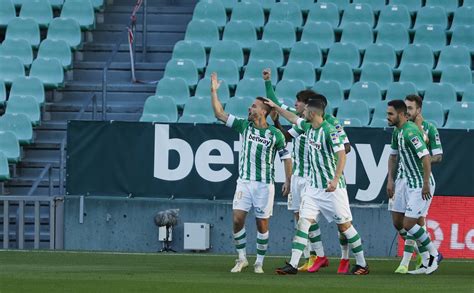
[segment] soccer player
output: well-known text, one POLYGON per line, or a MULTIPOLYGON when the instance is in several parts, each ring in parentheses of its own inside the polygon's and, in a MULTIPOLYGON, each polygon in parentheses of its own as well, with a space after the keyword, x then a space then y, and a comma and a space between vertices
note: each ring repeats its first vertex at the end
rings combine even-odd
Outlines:
POLYGON ((388 101, 387 118, 389 126, 395 126, 392 136, 392 141, 391 146, 392 152, 389 158, 388 165, 388 171, 387 192, 389 199, 389 208, 392 212, 392 218, 396 229, 402 233, 406 231, 407 235, 407 239, 412 239, 418 242, 420 251, 424 250, 428 251, 429 257, 424 259, 419 272, 429 274, 433 273, 438 267, 437 257, 438 253, 427 232, 419 224, 420 218, 425 216, 427 212, 431 201, 433 190, 431 167, 431 157, 424 141, 423 134, 413 122, 407 120, 407 106, 403 100, 388 101), (398 177, 395 183, 393 179, 397 166, 398 156, 400 160, 398 171, 398 177))
POLYGON ((298 273, 297 266, 308 240, 308 234, 312 224, 317 223, 321 214, 330 222, 335 221, 339 230, 348 240, 356 259, 356 264, 351 271, 351 274, 364 275, 370 272, 364 256, 361 239, 358 233, 351 223, 352 219, 343 171, 346 160, 346 155, 343 142, 336 129, 323 118, 325 105, 321 100, 313 99, 308 101, 304 111, 305 120, 294 114, 281 108, 270 100, 266 103, 276 109, 278 113, 294 124, 304 130, 308 142, 310 169, 310 180, 303 194, 297 231, 293 240, 291 261, 275 271, 279 274, 294 274, 298 273))
MULTIPOLYGON (((429 152, 431 156, 431 164, 433 164, 441 162, 443 152, 438 130, 434 124, 424 120, 421 113, 422 109, 422 98, 417 95, 408 95, 405 99, 405 103, 407 107, 407 119, 415 123, 422 132, 429 152)), ((406 231, 402 228, 398 231, 405 238, 403 258, 395 273, 405 274, 406 273, 418 273, 424 270, 418 270, 422 265, 422 255, 426 260, 430 255, 422 245, 420 250, 413 237, 406 237, 406 231), (417 263, 415 271, 408 272, 408 266, 413 253, 416 248, 417 252, 417 263)), ((392 217, 398 221, 393 223, 397 227, 403 227, 403 221, 395 205, 393 210, 394 216, 392 217)), ((428 211, 427 209, 426 213, 420 217, 419 216, 418 224, 426 230, 425 218, 428 211)), ((431 182, 433 194, 435 189, 435 182, 433 178, 431 182)), ((442 256, 439 254, 440 258, 437 262, 441 261, 442 256)), ((402 174, 401 174, 396 178, 401 178, 402 174)))
POLYGON ((291 156, 285 146, 285 139, 281 131, 267 124, 266 119, 272 109, 264 103, 265 99, 261 97, 257 97, 248 110, 248 119, 241 119, 225 112, 221 103, 218 98, 217 93, 220 83, 215 72, 211 76, 211 101, 216 118, 240 133, 243 140, 239 160, 239 177, 233 201, 233 237, 238 256, 236 263, 230 272, 237 273, 249 265, 246 256, 246 240, 245 221, 247 214, 253 205, 256 218, 257 230, 257 257, 254 266, 254 273, 263 273, 263 261, 268 245, 269 232, 268 227, 269 219, 272 214, 274 198, 274 161, 277 150, 284 163, 286 179, 282 189, 283 196, 287 196, 290 190, 291 168, 291 156))
MULTIPOLYGON (((295 125, 288 131, 284 130, 276 119, 275 126, 281 130, 288 141, 293 140, 293 150, 292 154, 293 164, 293 172, 290 193, 288 197, 288 209, 294 211, 295 219, 296 224, 299 219, 299 209, 301 201, 301 197, 306 184, 309 170, 309 158, 307 140, 303 130, 295 125)), ((322 267, 326 267, 330 264, 324 252, 319 225, 315 223, 310 227, 309 238, 309 243, 303 253, 306 260, 304 264, 297 269, 300 271, 316 272, 322 267)), ((267 97, 280 107, 302 117, 305 106, 310 99, 320 99, 326 108, 327 104, 327 99, 311 90, 303 90, 297 93, 294 108, 290 107, 279 102, 275 94, 271 81, 271 73, 270 69, 264 69, 263 76, 265 83, 267 97)), ((347 240, 343 234, 339 233, 339 239, 341 247, 341 258, 337 273, 342 274, 348 273, 350 268, 349 255, 349 248, 347 240)), ((343 141, 346 153, 350 152, 350 144, 347 136, 342 126, 334 116, 328 113, 324 113, 324 119, 335 127, 343 141)))

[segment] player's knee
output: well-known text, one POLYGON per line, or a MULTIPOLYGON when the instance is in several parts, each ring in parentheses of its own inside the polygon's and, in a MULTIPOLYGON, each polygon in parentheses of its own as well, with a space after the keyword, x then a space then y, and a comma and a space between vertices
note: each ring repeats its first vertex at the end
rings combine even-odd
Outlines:
POLYGON ((338 231, 341 233, 345 232, 347 230, 352 226, 351 222, 348 222, 340 224, 336 225, 338 226, 338 231))

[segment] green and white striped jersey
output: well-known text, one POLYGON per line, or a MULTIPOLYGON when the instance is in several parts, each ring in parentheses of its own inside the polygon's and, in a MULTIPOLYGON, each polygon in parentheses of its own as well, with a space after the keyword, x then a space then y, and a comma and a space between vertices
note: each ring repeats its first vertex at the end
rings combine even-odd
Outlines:
MULTIPOLYGON (((423 138, 423 134, 413 122, 407 121, 400 129, 394 128, 392 139, 391 147, 393 155, 399 155, 399 170, 400 176, 407 179, 408 185, 411 188, 423 188, 423 171, 422 158, 430 153, 423 138)), ((431 173, 430 179, 434 183, 431 173)))
MULTIPOLYGON (((307 140, 310 168, 310 172, 309 176, 310 180, 310 185, 315 188, 326 189, 330 181, 334 178, 337 164, 337 157, 336 153, 340 151, 344 151, 344 144, 335 127, 325 120, 318 129, 313 128, 311 124, 300 118, 298 121, 298 126, 305 131, 305 133, 307 140)), ((344 175, 342 175, 339 181, 338 188, 346 188, 346 184, 344 175)))
POLYGON ((281 131, 273 126, 263 129, 255 128, 254 123, 244 119, 238 118, 230 114, 225 126, 231 127, 242 135, 242 148, 239 157, 239 178, 243 180, 248 180, 272 184, 274 181, 274 162, 277 150, 281 160, 290 159, 291 157, 285 146, 285 139, 281 131))

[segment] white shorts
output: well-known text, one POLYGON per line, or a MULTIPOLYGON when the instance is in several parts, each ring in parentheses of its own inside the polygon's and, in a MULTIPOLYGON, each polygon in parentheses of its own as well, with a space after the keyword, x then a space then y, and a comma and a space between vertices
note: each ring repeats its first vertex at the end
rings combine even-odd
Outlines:
POLYGON ((253 205, 256 218, 268 218, 272 215, 274 199, 274 185, 260 182, 252 181, 245 181, 238 179, 237 182, 236 193, 235 191, 233 202, 233 210, 241 210, 249 212, 253 205))
POLYGON ((315 219, 317 222, 321 213, 329 223, 334 221, 338 224, 340 224, 352 221, 352 216, 349 205, 349 201, 346 189, 339 188, 332 192, 327 192, 323 189, 318 189, 311 186, 307 186, 303 195, 300 210, 300 217, 310 219, 315 219))
MULTIPOLYGON (((395 183, 395 193, 393 198, 389 200, 389 210, 395 212, 404 213, 406 217, 413 218, 426 217, 432 200, 432 198, 428 200, 424 200, 422 197, 422 188, 409 188, 406 179, 402 178, 403 179, 397 179, 395 183)), ((432 195, 434 195, 435 189, 435 184, 430 186, 430 191, 432 195)))
POLYGON ((301 199, 304 193, 304 190, 306 186, 306 182, 307 182, 306 178, 295 175, 292 175, 291 180, 291 189, 289 194, 288 195, 288 210, 294 211, 295 213, 299 211, 301 203, 301 199))

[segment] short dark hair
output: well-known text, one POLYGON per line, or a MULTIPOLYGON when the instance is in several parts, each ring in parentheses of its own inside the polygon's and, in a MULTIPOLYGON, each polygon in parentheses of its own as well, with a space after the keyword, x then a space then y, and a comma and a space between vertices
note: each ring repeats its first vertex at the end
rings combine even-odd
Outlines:
POLYGON ((327 99, 324 95, 317 93, 314 94, 316 95, 313 95, 311 99, 316 100, 318 100, 322 102, 324 106, 325 109, 328 103, 327 99))
POLYGON ((318 99, 310 99, 307 104, 307 107, 315 108, 319 110, 324 114, 325 106, 326 106, 322 100, 318 99))
POLYGON ((309 90, 305 89, 307 90, 302 90, 297 93, 296 98, 297 100, 306 104, 311 99, 316 98, 314 97, 318 94, 312 90, 309 90))
POLYGON ((423 100, 420 96, 412 94, 413 95, 410 95, 406 96, 405 100, 407 100, 411 102, 415 102, 417 106, 417 107, 421 109, 422 107, 423 100))
POLYGON ((269 105, 265 103, 266 101, 266 99, 262 97, 256 97, 256 100, 258 100, 262 102, 263 104, 263 106, 267 113, 266 113, 265 117, 267 117, 270 113, 272 110, 272 109, 269 105))
POLYGON ((402 100, 392 100, 388 102, 388 106, 390 106, 394 108, 398 113, 407 113, 407 107, 404 101, 402 100))

